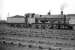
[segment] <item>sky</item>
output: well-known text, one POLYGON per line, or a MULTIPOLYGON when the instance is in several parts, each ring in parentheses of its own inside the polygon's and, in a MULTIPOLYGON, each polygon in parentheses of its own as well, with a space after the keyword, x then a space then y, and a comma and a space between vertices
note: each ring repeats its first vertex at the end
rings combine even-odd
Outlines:
POLYGON ((60 14, 60 10, 61 8, 64 12, 64 14, 75 14, 75 0, 0 0, 0 19, 2 19, 6 20, 8 16, 9 17, 16 15, 25 15, 25 13, 33 13, 40 14, 44 15, 48 13, 47 12, 51 11, 51 14, 60 14))

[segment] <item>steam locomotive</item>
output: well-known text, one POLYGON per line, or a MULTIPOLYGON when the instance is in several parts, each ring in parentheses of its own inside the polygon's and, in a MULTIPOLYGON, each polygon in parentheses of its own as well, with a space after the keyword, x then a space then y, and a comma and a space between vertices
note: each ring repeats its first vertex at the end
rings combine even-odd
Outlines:
POLYGON ((7 22, 8 26, 15 27, 27 28, 31 28, 42 29, 73 29, 73 28, 69 23, 69 18, 67 18, 65 14, 64 16, 62 11, 61 10, 61 15, 51 15, 49 11, 48 14, 49 15, 38 15, 33 13, 31 14, 32 13, 25 14, 25 18, 24 16, 21 16, 17 15, 13 17, 9 17, 7 18, 7 22))

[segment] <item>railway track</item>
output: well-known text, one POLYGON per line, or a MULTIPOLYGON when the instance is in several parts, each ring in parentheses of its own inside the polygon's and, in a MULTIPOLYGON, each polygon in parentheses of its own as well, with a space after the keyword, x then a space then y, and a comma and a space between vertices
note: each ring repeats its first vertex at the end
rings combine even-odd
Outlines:
MULTIPOLYGON (((23 47, 27 46, 27 47, 31 46, 35 46, 32 48, 38 48, 42 47, 40 48, 45 48, 49 49, 50 47, 53 48, 51 47, 62 48, 75 48, 75 42, 74 44, 75 38, 74 39, 75 35, 75 33, 74 35, 75 31, 71 30, 51 30, 53 29, 49 30, 45 30, 35 29, 26 29, 22 28, 24 29, 18 28, 8 28, 4 30, 4 33, 1 29, 0 32, 0 42, 2 42, 3 43, 4 41, 8 44, 14 43, 13 47, 14 46, 18 46, 17 47, 20 45, 23 47), (41 47, 39 47, 39 46, 40 46, 41 47)), ((5 46, 6 46, 6 45, 5 44, 5 46)), ((9 44, 9 46, 10 46, 10 45, 9 44)), ((2 44, 2 45, 3 45, 3 44, 2 44)))

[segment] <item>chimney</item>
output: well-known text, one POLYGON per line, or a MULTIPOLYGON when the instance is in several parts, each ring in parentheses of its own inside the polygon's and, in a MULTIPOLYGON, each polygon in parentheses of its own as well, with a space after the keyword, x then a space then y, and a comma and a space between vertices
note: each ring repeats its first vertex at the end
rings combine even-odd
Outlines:
POLYGON ((60 8, 61 12, 61 15, 63 15, 63 11, 65 6, 65 4, 62 4, 60 8))
POLYGON ((50 10, 48 13, 49 17, 51 14, 50 10))
POLYGON ((61 9, 61 15, 63 15, 63 11, 61 9))

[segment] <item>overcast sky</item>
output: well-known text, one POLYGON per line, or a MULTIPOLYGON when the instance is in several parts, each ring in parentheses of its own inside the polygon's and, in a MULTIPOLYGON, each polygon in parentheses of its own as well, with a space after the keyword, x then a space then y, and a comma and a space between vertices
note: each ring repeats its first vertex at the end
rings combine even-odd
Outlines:
POLYGON ((8 18, 8 13, 9 11, 9 16, 18 15, 16 14, 20 15, 24 15, 26 13, 31 12, 29 13, 43 14, 47 14, 47 13, 50 9, 52 15, 53 14, 60 14, 60 8, 63 7, 64 7, 64 14, 68 14, 69 13, 70 14, 71 13, 75 14, 75 0, 0 0, 0 16, 2 19, 6 19, 7 16, 8 18))

